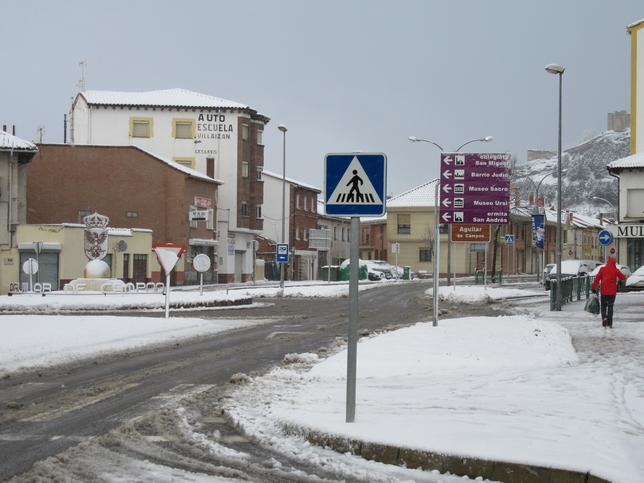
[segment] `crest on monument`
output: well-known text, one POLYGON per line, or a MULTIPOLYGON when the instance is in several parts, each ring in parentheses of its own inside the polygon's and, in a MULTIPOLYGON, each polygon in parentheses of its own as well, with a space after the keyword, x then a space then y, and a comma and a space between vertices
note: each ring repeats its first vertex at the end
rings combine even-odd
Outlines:
POLYGON ((107 226, 109 222, 109 218, 97 213, 83 217, 83 222, 85 225, 84 250, 87 257, 91 260, 102 259, 106 256, 108 247, 108 235, 107 226))

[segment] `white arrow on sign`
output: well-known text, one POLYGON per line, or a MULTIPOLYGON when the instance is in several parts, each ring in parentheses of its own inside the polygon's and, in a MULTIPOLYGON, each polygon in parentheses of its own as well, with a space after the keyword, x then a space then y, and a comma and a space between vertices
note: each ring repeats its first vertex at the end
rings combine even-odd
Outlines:
POLYGON ((446 222, 447 222, 451 219, 451 215, 449 213, 445 213, 441 218, 446 222))
POLYGON ((449 199, 444 199, 442 203, 445 207, 449 208, 449 207, 452 203, 453 202, 449 199))
POLYGON ((450 179, 452 175, 451 171, 447 170, 443 172, 443 176, 448 179, 450 179))
POLYGON ((602 235, 601 233, 599 237, 600 240, 605 242, 605 244, 611 243, 610 242, 613 236, 609 233, 607 232, 602 235))
POLYGON ((444 160, 445 164, 450 165, 452 162, 452 158, 450 157, 445 157, 444 160))
POLYGON ((451 192, 452 188, 450 185, 445 185, 443 186, 443 190, 446 194, 447 193, 451 192))

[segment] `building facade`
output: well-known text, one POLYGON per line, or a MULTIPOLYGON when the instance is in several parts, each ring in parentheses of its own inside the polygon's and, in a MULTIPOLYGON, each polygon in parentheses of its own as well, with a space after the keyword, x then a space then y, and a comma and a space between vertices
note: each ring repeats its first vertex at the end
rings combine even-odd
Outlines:
MULTIPOLYGON (((318 222, 318 210, 317 199, 322 190, 267 171, 263 171, 261 176, 264 184, 264 196, 265 202, 262 208, 263 229, 258 239, 260 245, 259 256, 269 263, 275 263, 275 249, 277 243, 288 243, 290 252, 288 267, 284 278, 288 280, 314 280, 318 278, 318 250, 309 247, 310 229, 316 229, 318 222), (284 232, 284 240, 282 240, 282 228, 284 232), (286 216, 282 218, 282 210, 286 216)), ((273 273, 271 268, 268 273, 273 273)))
MULTIPOLYGON (((185 270, 174 269, 172 282, 177 284, 198 283, 197 273, 190 263, 198 253, 206 253, 212 260, 216 260, 218 246, 216 227, 221 211, 217 209, 217 192, 221 182, 195 170, 151 154, 133 146, 109 146, 46 144, 41 146, 40 155, 27 167, 27 223, 36 225, 81 223, 84 217, 96 212, 109 217, 110 225, 130 229, 147 229, 152 231, 152 243, 166 243, 186 245, 185 270), (203 219, 190 221, 193 211, 203 215, 203 219)), ((133 276, 134 262, 157 267, 150 273, 151 281, 166 281, 157 264, 154 256, 151 262, 147 256, 152 253, 150 245, 148 253, 133 254, 128 266, 132 271, 118 274, 128 279, 133 276)), ((211 272, 204 274, 204 281, 216 280, 218 265, 213 263, 211 272)))
POLYGON ((17 282, 20 275, 21 268, 16 235, 18 226, 27 222, 27 190, 26 186, 28 165, 32 163, 38 151, 36 145, 8 133, 3 129, 0 133, 0 249, 2 255, 0 265, 0 294, 7 294, 11 284, 17 282))
POLYGON ((631 154, 636 154, 644 151, 644 18, 628 26, 627 31, 631 37, 631 154))
POLYGON ((263 130, 270 119, 246 105, 181 89, 157 91, 136 93, 96 91, 79 92, 73 104, 71 118, 71 141, 77 145, 108 145, 135 146, 161 157, 196 170, 224 183, 219 191, 217 224, 216 231, 221 246, 217 261, 219 282, 243 282, 253 279, 253 238, 261 233, 263 226, 261 215, 264 196, 261 178, 264 162, 263 130))

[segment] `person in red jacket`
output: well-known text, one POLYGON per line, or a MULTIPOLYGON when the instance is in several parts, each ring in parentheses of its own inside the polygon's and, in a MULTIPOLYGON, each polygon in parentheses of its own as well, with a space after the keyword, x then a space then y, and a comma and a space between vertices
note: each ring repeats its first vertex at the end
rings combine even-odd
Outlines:
POLYGON ((612 257, 607 260, 606 266, 601 267, 594 280, 591 289, 594 292, 600 285, 601 301, 601 306, 602 326, 612 328, 613 318, 613 308, 617 292, 618 279, 625 281, 626 277, 620 269, 616 265, 616 260, 612 257))

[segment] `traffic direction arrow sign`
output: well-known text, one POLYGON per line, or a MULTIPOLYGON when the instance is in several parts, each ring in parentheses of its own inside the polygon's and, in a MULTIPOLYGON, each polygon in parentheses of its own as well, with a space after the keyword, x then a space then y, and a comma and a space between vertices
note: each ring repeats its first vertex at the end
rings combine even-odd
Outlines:
POLYGON ((606 230, 602 230, 599 234, 598 236, 600 244, 604 245, 608 245, 612 242, 613 238, 613 237, 612 233, 606 230))
POLYGON ((511 175, 510 162, 511 155, 506 153, 496 154, 444 153, 441 156, 441 183, 443 192, 441 206, 441 219, 446 223, 485 224, 510 224, 510 179, 511 175))

